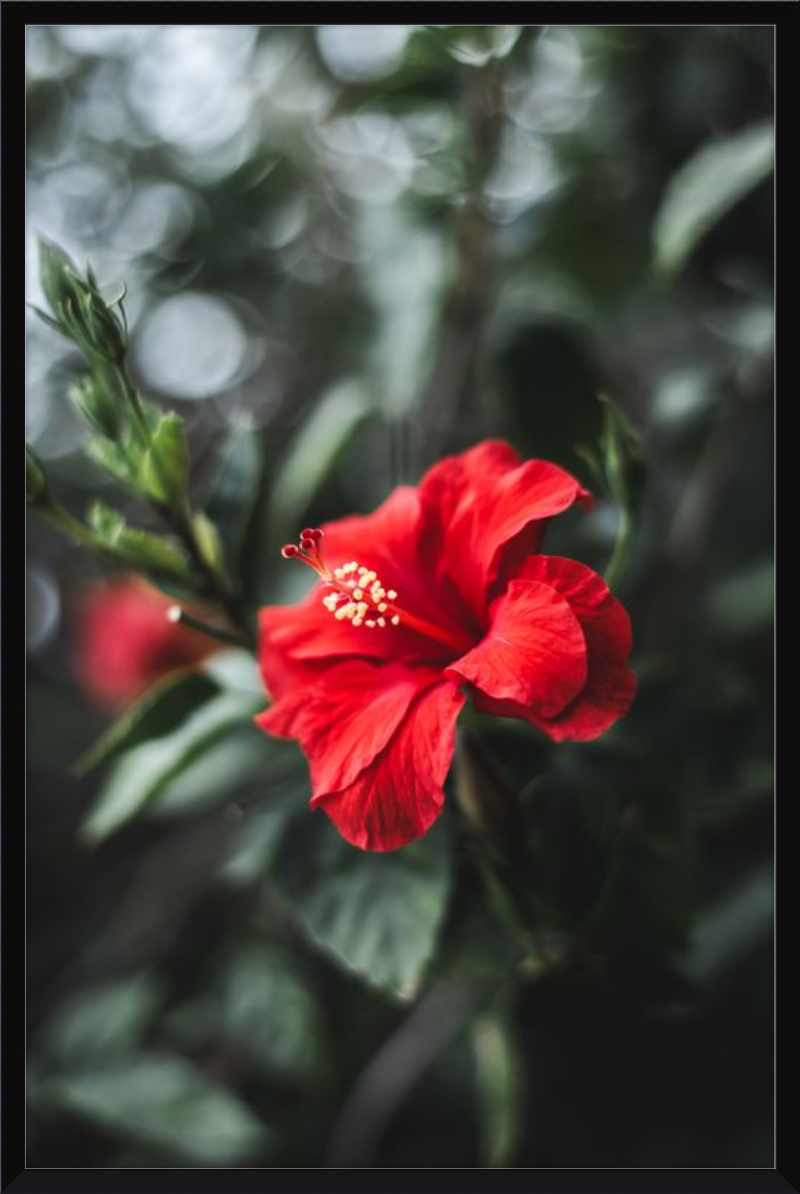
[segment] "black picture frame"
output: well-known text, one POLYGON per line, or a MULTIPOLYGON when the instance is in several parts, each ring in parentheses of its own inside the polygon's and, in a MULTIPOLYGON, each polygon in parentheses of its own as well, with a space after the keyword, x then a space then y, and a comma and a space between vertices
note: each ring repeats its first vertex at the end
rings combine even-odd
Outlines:
MULTIPOLYGON (((2 539, 2 932, 2 1162, 0 1190, 46 1194, 92 1191, 169 1193, 183 1189, 214 1192, 274 1191, 278 1194, 332 1190, 413 1194, 451 1188, 463 1192, 546 1191, 550 1194, 620 1194, 757 1194, 800 1189, 800 965, 798 862, 800 839, 795 710, 785 694, 796 695, 800 661, 797 645, 798 576, 797 411, 800 389, 796 351, 800 262, 797 229, 800 202, 797 112, 800 108, 800 21, 793 3, 725 4, 712 10, 717 23, 772 25, 776 36, 776 257, 778 281, 777 327, 776 544, 784 543, 778 559, 777 623, 783 638, 776 656, 778 791, 775 824, 777 882, 776 977, 776 1149, 773 1169, 693 1169, 379 1170, 377 1174, 332 1170, 320 1176, 303 1170, 195 1169, 129 1170, 27 1169, 24 1148, 24 958, 24 817, 20 715, 24 704, 24 645, 18 628, 24 620, 24 539, 19 535, 18 508, 23 503, 21 436, 15 434, 23 416, 17 398, 24 341, 20 278, 24 270, 21 229, 24 204, 24 33, 31 8, 3 0, 0 39, 2 50, 3 311, 4 315, 2 477, 4 533, 2 539)), ((80 3, 65 9, 43 1, 34 10, 38 23, 86 12, 80 3)), ((102 5, 100 14, 117 22, 138 14, 138 5, 102 5)), ((517 21, 522 13, 521 4, 494 4, 494 22, 502 11, 517 21)), ((572 4, 571 16, 597 17, 596 9, 572 4)), ((662 5, 658 16, 688 16, 687 10, 662 5)), ((420 4, 405 6, 404 13, 422 16, 420 4)), ((236 3, 225 11, 229 15, 244 12, 236 3)), ((427 5, 426 18, 440 9, 427 5)))

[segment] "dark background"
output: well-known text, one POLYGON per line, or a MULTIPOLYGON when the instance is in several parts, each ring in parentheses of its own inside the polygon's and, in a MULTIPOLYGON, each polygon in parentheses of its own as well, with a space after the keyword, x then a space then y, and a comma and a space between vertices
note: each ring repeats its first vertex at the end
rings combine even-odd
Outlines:
MULTIPOLYGON (((93 267, 108 293, 126 279, 135 372, 145 390, 186 418, 198 494, 210 480, 226 436, 256 435, 265 456, 254 504, 250 581, 260 603, 294 599, 304 584, 276 553, 299 527, 377 504, 396 483, 415 480, 441 455, 494 435, 573 470, 600 495, 596 511, 556 526, 547 547, 605 569, 620 517, 579 449, 597 449, 603 425, 598 390, 612 396, 638 436, 644 468, 630 560, 618 590, 632 616, 639 695, 629 716, 597 743, 548 749, 509 723, 486 723, 482 732, 524 808, 538 935, 554 956, 581 940, 575 964, 522 972, 466 850, 452 799, 438 832, 449 861, 431 928, 424 902, 407 927, 410 952, 429 927, 437 955, 404 990, 342 966, 335 930, 322 944, 308 933, 307 893, 321 875, 311 846, 323 829, 305 813, 305 770, 291 749, 276 748, 247 726, 217 743, 116 833, 92 849, 79 836, 105 775, 78 780, 69 768, 106 723, 75 687, 70 613, 80 584, 102 569, 31 514, 28 527, 28 908, 28 1166, 254 1165, 755 1167, 772 1165, 773 1096, 772 175, 749 165, 753 140, 773 116, 771 27, 475 27, 69 26, 28 27, 28 299, 39 304, 34 235, 44 234, 93 267), (699 159, 693 190, 679 170, 699 159)), ((120 497, 80 451, 85 432, 64 395, 77 365, 69 347, 30 315, 26 430, 66 505, 79 513, 93 496, 120 497)))

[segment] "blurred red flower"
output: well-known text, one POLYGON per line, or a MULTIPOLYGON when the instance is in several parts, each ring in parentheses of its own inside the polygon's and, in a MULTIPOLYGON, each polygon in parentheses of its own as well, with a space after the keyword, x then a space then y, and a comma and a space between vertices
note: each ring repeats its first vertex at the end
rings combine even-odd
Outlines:
POLYGON ((424 834, 442 810, 444 781, 453 755, 455 723, 468 689, 478 710, 530 721, 555 741, 595 739, 629 709, 637 682, 627 663, 632 638, 628 615, 598 575, 578 561, 539 554, 547 521, 576 502, 590 509, 592 496, 558 465, 536 460, 523 462, 505 442, 489 441, 433 466, 417 488, 399 486, 373 515, 348 517, 326 525, 323 530, 308 530, 282 553, 308 563, 321 579, 298 605, 265 607, 260 614, 260 663, 265 684, 275 703, 256 720, 268 734, 298 739, 309 760, 313 790, 311 804, 322 808, 349 842, 367 850, 392 850, 424 834))
POLYGON ((196 631, 167 620, 167 612, 176 602, 136 577, 126 575, 113 580, 88 586, 79 599, 76 622, 75 668, 82 687, 95 702, 111 710, 119 709, 138 698, 146 689, 172 671, 193 666, 218 649, 217 645, 196 631))

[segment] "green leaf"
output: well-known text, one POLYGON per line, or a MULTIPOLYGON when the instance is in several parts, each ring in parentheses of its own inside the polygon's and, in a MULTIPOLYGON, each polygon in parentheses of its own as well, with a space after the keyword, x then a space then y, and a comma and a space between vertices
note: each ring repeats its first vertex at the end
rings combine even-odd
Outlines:
POLYGON ((69 389, 68 394, 70 399, 94 429, 113 442, 119 432, 123 422, 123 416, 118 397, 109 392, 102 377, 94 376, 84 376, 76 381, 69 389))
POLYGON ((227 1166, 241 1164, 260 1154, 270 1143, 272 1134, 241 1101, 186 1061, 167 1053, 153 1053, 115 1065, 51 1078, 39 1084, 35 1097, 45 1106, 77 1114, 117 1134, 198 1164, 227 1166))
POLYGON ((210 482, 202 505, 208 518, 220 532, 228 573, 236 581, 242 583, 247 593, 251 592, 254 578, 257 574, 260 542, 264 537, 257 531, 265 504, 261 499, 264 477, 264 457, 262 443, 253 426, 240 422, 231 428, 222 447, 218 470, 210 482))
POLYGON ((51 329, 62 335, 65 335, 59 323, 49 315, 34 304, 30 303, 26 305, 51 329))
POLYGON ((128 527, 123 516, 98 499, 91 504, 88 513, 88 523, 103 544, 118 557, 137 567, 162 573, 178 579, 186 576, 189 571, 189 562, 183 551, 163 538, 146 531, 128 527))
POLYGON ((194 671, 171 676, 149 689, 142 699, 128 709, 74 765, 73 771, 82 776, 100 764, 107 762, 146 740, 162 736, 179 726, 190 712, 219 692, 219 687, 212 678, 201 672, 194 671))
POLYGON ((41 462, 32 447, 26 443, 26 501, 32 505, 44 504, 48 494, 47 478, 41 462))
POLYGON ((170 1018, 168 1024, 177 1041, 185 1048, 204 1048, 221 1037, 245 1059, 266 1072, 300 1078, 317 1075, 324 1060, 324 1034, 319 1010, 304 975, 293 958, 269 943, 252 941, 240 946, 218 974, 212 990, 179 1009, 170 1018))
POLYGON ((263 707, 265 701, 243 694, 225 693, 205 703, 174 732, 135 747, 123 755, 104 784, 97 801, 82 828, 82 834, 87 841, 97 843, 122 826, 163 790, 165 786, 223 735, 232 729, 240 726, 263 707))
POLYGON ((276 537, 298 527, 311 500, 360 422, 370 412, 367 400, 359 385, 351 381, 341 383, 324 395, 306 421, 274 478, 271 501, 276 537))
POLYGON ((178 578, 185 577, 189 571, 189 562, 182 550, 158 536, 142 530, 126 528, 117 539, 117 547, 131 564, 146 569, 151 569, 178 578))
POLYGON ((208 566, 219 576, 225 577, 225 557, 221 538, 217 529, 207 516, 202 512, 198 512, 193 516, 192 523, 197 543, 202 557, 208 566))
POLYGON ((285 777, 276 776, 273 768, 267 769, 264 777, 266 785, 274 794, 261 792, 261 803, 256 807, 245 811, 241 827, 234 838, 228 857, 220 868, 219 875, 223 882, 233 887, 245 887, 257 881, 260 876, 266 875, 271 868, 289 824, 294 819, 306 814, 310 794, 306 767, 303 763, 303 775, 297 767, 285 777))
POLYGON ((392 853, 369 853, 358 850, 343 840, 322 812, 301 819, 287 830, 273 868, 274 876, 300 926, 315 943, 341 965, 352 970, 378 988, 406 999, 417 991, 425 966, 433 956, 452 881, 448 829, 441 821, 421 840, 392 853))
POLYGON ((770 121, 758 124, 702 147, 682 166, 669 182, 655 221, 654 238, 656 268, 667 274, 676 272, 713 225, 772 172, 774 160, 774 128, 770 121))
POLYGON ((493 1168, 503 1168, 513 1164, 513 1155, 520 1135, 523 1108, 522 1075, 518 1057, 519 1050, 514 1040, 510 1018, 502 1009, 482 1014, 473 1024, 472 1037, 476 1066, 476 1089, 481 1119, 481 1140, 482 1166, 493 1168))
POLYGON ((762 864, 745 877, 738 885, 718 899, 698 920, 693 932, 684 965, 687 974, 695 981, 702 984, 712 984, 720 982, 762 944, 772 939, 775 910, 775 889, 773 868, 768 864, 762 864))
POLYGON ((152 978, 145 972, 83 989, 57 1006, 56 1011, 43 1029, 42 1046, 49 1060, 60 1066, 71 1068, 102 1064, 131 1054, 138 1048, 160 1002, 160 994, 152 978))
POLYGON ((229 816, 236 816, 242 799, 246 805, 249 798, 262 799, 265 782, 265 771, 270 765, 270 748, 266 736, 246 721, 240 727, 232 729, 189 763, 160 790, 157 800, 148 805, 148 816, 173 819, 177 816, 194 816, 200 811, 220 806, 223 800, 229 816))
POLYGON ((604 425, 599 447, 600 461, 589 452, 583 453, 588 462, 598 464, 608 491, 621 510, 616 543, 605 574, 606 583, 611 587, 617 583, 627 560, 646 478, 646 470, 638 439, 624 414, 607 395, 600 395, 604 413, 604 425))
POLYGON ((116 548, 120 537, 126 525, 124 517, 100 500, 95 500, 89 507, 87 518, 89 525, 103 543, 112 548, 116 548))
POLYGON ((176 414, 171 412, 161 416, 152 435, 152 444, 143 454, 140 471, 140 479, 142 490, 155 500, 167 504, 175 504, 187 496, 189 480, 189 461, 188 450, 183 431, 183 420, 176 414))
POLYGON ((94 436, 85 445, 86 453, 101 469, 118 481, 124 484, 131 484, 135 478, 134 468, 129 458, 129 453, 120 446, 105 438, 98 436, 94 436))
POLYGON ((230 648, 218 651, 206 659, 202 665, 203 672, 212 679, 220 688, 263 696, 264 687, 257 661, 249 651, 239 648, 230 648))

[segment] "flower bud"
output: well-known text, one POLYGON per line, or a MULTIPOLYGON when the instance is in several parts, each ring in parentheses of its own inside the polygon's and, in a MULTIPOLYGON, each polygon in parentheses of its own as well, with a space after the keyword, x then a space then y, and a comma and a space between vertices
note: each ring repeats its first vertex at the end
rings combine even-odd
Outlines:
POLYGON ((40 281, 46 298, 54 314, 58 314, 61 306, 75 294, 75 283, 78 279, 78 272, 74 264, 67 254, 56 245, 45 240, 39 240, 40 281))
POLYGON ((75 342, 87 356, 115 364, 121 362, 127 348, 127 335, 124 322, 102 298, 91 270, 87 270, 87 278, 82 278, 72 260, 57 246, 47 241, 39 241, 41 284, 60 331, 75 342))

